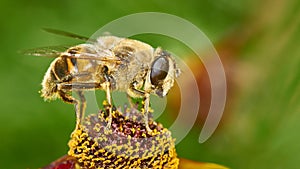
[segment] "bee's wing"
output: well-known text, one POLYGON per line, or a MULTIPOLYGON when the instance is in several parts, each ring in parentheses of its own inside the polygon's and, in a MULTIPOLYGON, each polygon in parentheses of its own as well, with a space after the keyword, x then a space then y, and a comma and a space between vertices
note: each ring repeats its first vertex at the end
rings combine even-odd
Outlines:
POLYGON ((43 28, 43 30, 45 30, 47 32, 52 33, 58 35, 69 37, 80 40, 91 42, 96 42, 96 40, 95 39, 91 39, 87 37, 83 36, 68 32, 60 30, 48 28, 43 28))
POLYGON ((113 62, 118 63, 122 61, 120 59, 113 56, 106 55, 104 54, 94 53, 90 53, 82 52, 75 54, 71 54, 65 51, 68 49, 72 46, 75 46, 73 45, 61 45, 59 46, 51 46, 35 48, 31 49, 27 49, 19 51, 21 54, 26 55, 38 56, 53 57, 58 57, 62 55, 65 57, 72 58, 80 59, 95 60, 106 62, 113 62))
POLYGON ((31 49, 27 49, 19 51, 19 53, 26 55, 39 56, 53 57, 57 57, 63 52, 67 50, 71 45, 70 46, 64 45, 61 45, 57 46, 51 46, 35 48, 31 49))
MULTIPOLYGON (((25 55, 42 56, 52 57, 56 57, 60 55, 61 53, 65 51, 73 45, 66 46, 68 45, 61 45, 59 46, 51 46, 36 48, 32 49, 28 49, 19 51, 21 53, 25 55)), ((89 42, 97 42, 97 40, 86 37, 72 33, 60 30, 48 28, 43 28, 44 31, 51 33, 64 36, 89 42)))
POLYGON ((67 53, 63 55, 66 57, 80 59, 96 60, 99 61, 108 62, 121 63, 121 60, 118 58, 114 56, 104 55, 97 53, 90 53, 80 52, 82 53, 75 54, 71 54, 67 53))

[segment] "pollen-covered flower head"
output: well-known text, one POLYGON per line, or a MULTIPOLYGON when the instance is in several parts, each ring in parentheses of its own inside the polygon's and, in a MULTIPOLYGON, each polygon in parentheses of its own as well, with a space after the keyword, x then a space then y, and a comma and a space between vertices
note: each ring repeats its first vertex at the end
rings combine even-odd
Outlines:
POLYGON ((144 124, 137 119, 141 116, 141 112, 133 108, 129 108, 127 113, 131 116, 127 116, 118 109, 113 109, 112 116, 112 124, 110 128, 106 128, 108 115, 108 109, 101 110, 98 114, 92 114, 86 117, 85 121, 81 124, 79 129, 73 132, 69 145, 70 149, 68 154, 76 158, 82 168, 161 168, 170 168, 174 169, 178 168, 179 160, 176 153, 174 140, 171 136, 171 132, 160 124, 153 121, 149 121, 149 126, 152 132, 147 131, 144 124))

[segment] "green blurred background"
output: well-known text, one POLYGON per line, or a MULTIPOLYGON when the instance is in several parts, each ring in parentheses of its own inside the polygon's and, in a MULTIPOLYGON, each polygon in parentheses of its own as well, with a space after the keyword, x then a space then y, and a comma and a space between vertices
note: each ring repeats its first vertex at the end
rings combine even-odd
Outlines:
MULTIPOLYGON (((40 28, 47 27, 60 29, 88 36, 92 34, 103 25, 122 16, 138 12, 163 12, 173 14, 188 20, 200 28, 212 41, 216 47, 224 63, 228 77, 229 89, 226 110, 217 132, 205 143, 199 144, 197 140, 201 129, 201 125, 195 125, 194 129, 177 147, 179 156, 199 161, 212 162, 225 165, 231 168, 251 169, 256 168, 299 168, 300 153, 300 87, 300 0, 259 0, 203 1, 192 0, 188 1, 166 1, 161 0, 147 1, 93 0, 86 1, 70 0, 61 1, 57 0, 49 1, 30 0, 26 1, 17 0, 13 1, 1 0, 0 6, 1 59, 0 63, 1 81, 0 86, 1 92, 0 135, 0 168, 7 169, 14 169, 37 168, 45 165, 65 154, 68 150, 67 143, 73 128, 75 119, 72 106, 65 104, 60 101, 46 102, 39 96, 40 84, 44 74, 52 59, 20 55, 17 50, 43 46, 80 43, 78 41, 45 33, 40 28)), ((154 37, 152 43, 171 48, 172 44, 154 37)), ((189 61, 188 53, 182 58, 189 61)), ((167 123, 166 118, 162 118, 162 123, 167 123)))

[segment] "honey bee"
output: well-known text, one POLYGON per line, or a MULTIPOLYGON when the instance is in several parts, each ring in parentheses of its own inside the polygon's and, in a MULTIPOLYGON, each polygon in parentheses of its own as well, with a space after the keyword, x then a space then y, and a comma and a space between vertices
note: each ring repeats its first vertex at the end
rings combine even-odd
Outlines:
POLYGON ((143 98, 143 113, 145 126, 149 132, 151 130, 148 125, 149 100, 150 94, 153 94, 162 97, 166 96, 171 87, 173 86, 175 78, 179 76, 180 70, 171 54, 160 48, 155 48, 143 42, 131 39, 112 36, 101 36, 94 40, 70 33, 51 29, 47 29, 46 31, 53 33, 67 36, 87 41, 87 43, 77 45, 69 48, 65 47, 65 51, 61 52, 54 47, 45 47, 26 51, 25 53, 30 55, 43 56, 50 55, 56 57, 45 74, 42 84, 41 96, 46 100, 53 100, 59 98, 68 103, 74 104, 76 112, 76 130, 84 117, 86 102, 84 95, 84 91, 91 90, 104 90, 106 93, 106 97, 109 107, 109 115, 107 127, 110 127, 112 119, 112 107, 111 92, 115 90, 126 92, 129 98, 143 98), (74 98, 70 93, 74 91, 78 94, 79 99, 74 98))

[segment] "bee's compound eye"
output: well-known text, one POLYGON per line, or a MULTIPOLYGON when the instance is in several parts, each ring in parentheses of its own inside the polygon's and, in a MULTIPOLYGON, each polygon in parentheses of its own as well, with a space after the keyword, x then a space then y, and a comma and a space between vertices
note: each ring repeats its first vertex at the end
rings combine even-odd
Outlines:
POLYGON ((158 85, 160 81, 164 80, 166 77, 168 73, 169 67, 169 63, 167 58, 163 56, 162 56, 160 57, 159 57, 154 61, 152 66, 151 68, 150 79, 152 84, 154 85, 158 85))

